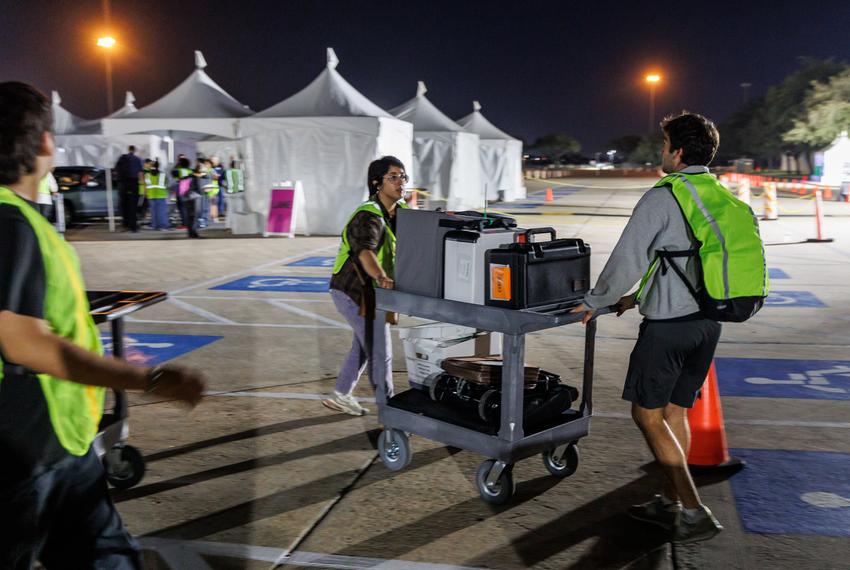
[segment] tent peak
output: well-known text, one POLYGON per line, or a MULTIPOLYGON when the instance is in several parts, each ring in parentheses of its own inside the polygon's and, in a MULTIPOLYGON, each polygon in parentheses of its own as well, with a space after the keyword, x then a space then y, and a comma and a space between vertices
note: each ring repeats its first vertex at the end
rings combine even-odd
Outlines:
POLYGON ((339 63, 339 59, 336 54, 332 47, 328 47, 326 50, 327 54, 327 67, 330 69, 335 69, 339 63))
POLYGON ((420 97, 424 96, 427 91, 427 89, 426 85, 424 81, 418 81, 417 86, 416 97, 420 97))
POLYGON ((478 112, 480 111, 482 107, 479 101, 475 100, 473 102, 473 112, 478 112))
POLYGON ((125 106, 132 106, 136 99, 132 91, 126 91, 125 96, 125 106))
POLYGON ((194 53, 195 59, 195 68, 201 70, 203 69, 208 65, 201 51, 196 49, 194 53))
POLYGON ((57 90, 52 90, 51 95, 52 104, 55 105, 60 105, 62 100, 57 90))

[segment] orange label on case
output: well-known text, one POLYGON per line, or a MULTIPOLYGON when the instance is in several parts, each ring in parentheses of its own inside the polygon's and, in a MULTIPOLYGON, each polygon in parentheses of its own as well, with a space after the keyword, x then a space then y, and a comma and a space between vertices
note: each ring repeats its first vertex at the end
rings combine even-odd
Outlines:
POLYGON ((490 264, 490 300, 511 301, 511 279, 510 266, 504 265, 490 264))

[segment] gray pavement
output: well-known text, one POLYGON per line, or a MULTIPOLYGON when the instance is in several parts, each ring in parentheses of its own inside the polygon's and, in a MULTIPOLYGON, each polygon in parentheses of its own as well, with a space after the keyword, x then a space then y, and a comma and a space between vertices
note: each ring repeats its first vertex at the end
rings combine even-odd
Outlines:
MULTIPOLYGON (((717 356, 723 400, 729 446, 749 460, 747 468, 731 478, 699 477, 700 492, 727 529, 713 541, 672 550, 664 533, 629 520, 623 509, 655 493, 660 475, 619 394, 639 320, 635 314, 599 318, 594 397, 597 416, 581 445, 582 460, 577 473, 564 481, 550 477, 539 460, 529 459, 516 465, 517 494, 510 504, 498 508, 481 502, 472 481, 481 457, 413 436, 413 463, 400 473, 389 472, 376 457, 375 442, 380 429, 374 413, 361 419, 332 413, 318 399, 331 390, 338 367, 350 344, 350 332, 325 293, 282 290, 306 277, 328 277, 329 268, 286 265, 305 258, 334 256, 338 239, 333 237, 228 239, 218 230, 205 240, 188 240, 178 233, 109 234, 98 225, 70 230, 90 289, 132 288, 170 291, 172 300, 136 314, 127 326, 132 358, 141 361, 186 343, 174 361, 206 370, 212 395, 190 413, 173 403, 132 396, 131 442, 146 454, 149 472, 137 488, 113 493, 128 528, 142 540, 150 568, 269 568, 278 563, 297 568, 627 568, 847 568, 845 554, 850 544, 850 413, 850 332, 847 296, 850 279, 850 204, 826 203, 828 244, 799 243, 814 235, 813 201, 788 195, 780 199, 780 220, 761 224, 770 267, 788 276, 773 280, 774 302, 748 323, 725 325, 717 356), (247 277, 245 289, 215 289, 247 277)), ((524 227, 552 225, 562 237, 579 236, 593 245, 592 274, 600 272, 648 179, 529 180, 529 206, 495 205, 494 210, 515 213, 524 227), (555 189, 555 202, 542 201, 547 185, 555 189)), ((575 325, 528 336, 526 359, 578 386, 583 330, 575 325)), ((402 345, 395 337, 394 364, 396 385, 406 386, 402 345)), ((356 395, 370 398, 369 380, 363 379, 356 395)), ((404 317, 401 326, 420 322, 404 317)))

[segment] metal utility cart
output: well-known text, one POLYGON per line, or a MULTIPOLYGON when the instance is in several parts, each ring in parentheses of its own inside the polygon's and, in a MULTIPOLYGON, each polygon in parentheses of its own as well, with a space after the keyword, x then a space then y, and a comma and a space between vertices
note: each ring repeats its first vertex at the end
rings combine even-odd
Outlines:
MULTIPOLYGON (((595 317, 586 326, 581 401, 578 409, 569 409, 550 425, 538 426, 525 433, 523 421, 525 334, 582 321, 582 314, 570 314, 570 307, 551 312, 536 312, 529 310, 512 310, 429 297, 391 290, 376 289, 376 323, 383 323, 387 311, 504 334, 501 389, 500 424, 497 429, 440 413, 424 391, 410 390, 397 394, 388 402, 386 396, 384 366, 373 366, 379 418, 384 427, 378 441, 380 458, 390 470, 396 471, 408 466, 412 456, 407 434, 416 434, 452 446, 475 452, 487 457, 476 472, 476 485, 483 500, 496 505, 508 502, 515 490, 511 467, 518 461, 541 452, 546 467, 553 476, 566 477, 574 473, 579 463, 578 440, 588 434, 592 407, 592 383, 596 324, 595 317)), ((383 362, 385 357, 384 326, 375 326, 373 333, 373 363, 383 362)), ((597 316, 611 312, 611 307, 597 312, 597 316)))
MULTIPOLYGON (((129 435, 127 396, 122 390, 114 390, 114 405, 111 412, 104 412, 99 427, 98 433, 93 445, 96 452, 104 463, 107 479, 112 486, 121 489, 131 488, 142 480, 145 470, 145 462, 140 450, 126 443, 129 435)), ((125 357, 124 344, 124 317, 132 313, 167 299, 167 292, 117 291, 87 291, 91 314, 96 324, 110 323, 114 357, 121 359, 125 357)))

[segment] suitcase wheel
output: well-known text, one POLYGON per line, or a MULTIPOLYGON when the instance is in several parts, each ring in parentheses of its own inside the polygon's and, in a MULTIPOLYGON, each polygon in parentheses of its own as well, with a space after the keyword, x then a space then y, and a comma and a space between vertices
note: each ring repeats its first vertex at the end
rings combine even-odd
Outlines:
POLYGON ((408 437, 403 431, 394 429, 385 429, 379 436, 377 445, 380 458, 387 468, 392 471, 398 471, 404 469, 410 462, 412 458, 408 437))
POLYGON ((547 451, 543 453, 543 462, 548 471, 554 476, 562 478, 568 477, 577 471, 580 459, 580 453, 577 444, 574 442, 569 444, 560 446, 552 450, 547 451))
POLYGON ((482 499, 486 502, 491 504, 500 505, 505 503, 510 500, 515 491, 515 483, 512 474, 513 464, 504 464, 501 472, 495 480, 490 476, 497 462, 494 460, 490 459, 483 462, 479 467, 476 473, 476 486, 482 499))
POLYGON ((124 445, 119 447, 115 447, 104 455, 103 461, 107 480, 113 487, 120 489, 128 489, 139 483, 143 477, 146 469, 145 461, 140 451, 136 448, 130 445, 124 445))

